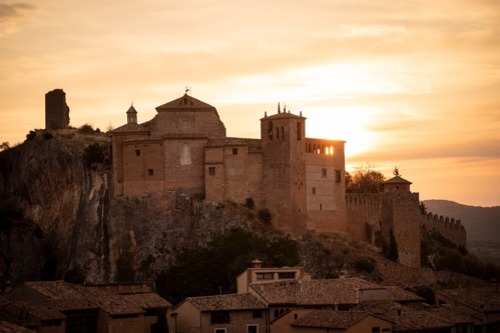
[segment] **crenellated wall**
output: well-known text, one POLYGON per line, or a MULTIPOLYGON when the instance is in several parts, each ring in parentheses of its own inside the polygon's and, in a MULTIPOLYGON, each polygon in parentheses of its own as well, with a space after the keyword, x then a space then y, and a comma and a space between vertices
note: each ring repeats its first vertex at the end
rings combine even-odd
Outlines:
POLYGON ((434 230, 440 233, 442 236, 460 246, 466 247, 466 231, 460 220, 456 220, 453 218, 446 217, 431 213, 427 213, 429 214, 423 215, 422 222, 422 226, 430 230, 434 230))

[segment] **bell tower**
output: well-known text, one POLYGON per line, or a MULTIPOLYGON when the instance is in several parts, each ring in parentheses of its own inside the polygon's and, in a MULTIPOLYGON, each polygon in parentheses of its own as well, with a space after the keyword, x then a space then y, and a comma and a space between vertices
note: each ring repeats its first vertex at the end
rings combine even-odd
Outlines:
POLYGON ((285 109, 281 110, 280 104, 278 104, 277 114, 270 116, 265 115, 261 120, 261 136, 263 159, 263 207, 270 209, 272 216, 272 223, 279 230, 297 235, 302 233, 306 228, 306 183, 305 144, 305 126, 306 118, 301 115, 295 115, 285 109))

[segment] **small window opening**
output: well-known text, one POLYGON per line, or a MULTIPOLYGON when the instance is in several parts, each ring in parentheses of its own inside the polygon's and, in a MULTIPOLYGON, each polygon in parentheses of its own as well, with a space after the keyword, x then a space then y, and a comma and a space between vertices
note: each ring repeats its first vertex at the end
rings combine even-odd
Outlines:
POLYGON ((337 183, 340 182, 341 182, 341 172, 340 170, 336 170, 335 173, 335 179, 337 183))
POLYGON ((135 154, 136 156, 140 156, 141 155, 141 151, 137 149, 136 151, 135 149, 135 154))
POLYGON ((214 167, 209 167, 208 172, 209 170, 209 175, 212 176, 214 176, 216 173, 216 168, 214 167))
POLYGON ((234 155, 238 155, 238 148, 233 148, 232 151, 233 156, 234 155))
POLYGON ((327 169, 326 168, 322 168, 322 176, 323 178, 327 177, 327 169))
POLYGON ((154 170, 152 169, 148 169, 148 174, 149 176, 153 176, 154 174, 154 170))

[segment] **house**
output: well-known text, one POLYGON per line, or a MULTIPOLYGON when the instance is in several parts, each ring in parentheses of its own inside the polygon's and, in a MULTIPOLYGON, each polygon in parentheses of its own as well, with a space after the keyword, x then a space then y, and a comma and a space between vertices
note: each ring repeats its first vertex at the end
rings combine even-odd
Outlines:
POLYGON ((267 332, 267 316, 266 305, 251 294, 233 294, 186 298, 173 309, 173 314, 175 318, 175 328, 177 333, 228 333, 233 332, 260 333, 267 332))
POLYGON ((371 333, 392 332, 392 322, 365 312, 359 312, 349 311, 349 312, 329 310, 314 310, 302 316, 291 322, 288 328, 284 328, 279 332, 288 333, 318 333, 322 332, 329 333, 371 333))
POLYGON ((18 321, 24 326, 42 333, 85 332, 145 332, 154 332, 159 325, 167 326, 167 312, 171 306, 168 302, 152 292, 138 292, 126 294, 102 290, 95 287, 88 287, 70 284, 63 281, 41 281, 37 282, 26 282, 14 288, 2 296, 7 301, 0 310, 5 314, 18 321))
POLYGON ((500 291, 497 285, 490 285, 490 286, 471 288, 447 289, 435 291, 435 295, 436 305, 446 308, 456 313, 470 316, 474 318, 474 332, 500 332, 500 291))

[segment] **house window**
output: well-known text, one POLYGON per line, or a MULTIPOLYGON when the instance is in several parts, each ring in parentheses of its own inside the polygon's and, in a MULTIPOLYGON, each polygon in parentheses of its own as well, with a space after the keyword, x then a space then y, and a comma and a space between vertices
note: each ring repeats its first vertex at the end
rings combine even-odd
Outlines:
POLYGON ((254 324, 253 324, 249 325, 247 325, 246 329, 246 333, 257 333, 260 331, 258 330, 259 326, 254 324))
POLYGON ((374 333, 380 333, 380 327, 372 327, 372 328, 371 332, 374 333))
POLYGON ((230 321, 229 315, 229 311, 215 311, 211 312, 211 324, 222 324, 229 323, 230 321))
POLYGON ((154 170, 152 169, 148 169, 148 174, 149 176, 153 176, 154 174, 154 170))
POLYGON ((208 169, 210 177, 211 176, 212 176, 216 175, 216 168, 214 167, 209 167, 208 169))
POLYGON ((238 155, 238 148, 233 148, 232 151, 233 156, 234 155, 238 155))
POLYGON ((227 329, 225 328, 215 328, 214 331, 214 333, 226 333, 227 331, 227 329))
POLYGON ((252 318, 261 318, 263 317, 262 310, 253 310, 252 318))
POLYGON ((295 272, 279 272, 278 274, 278 278, 281 279, 295 279, 295 272))
POLYGON ((135 149, 135 154, 136 156, 140 156, 141 155, 141 151, 137 149, 136 151, 135 149))
POLYGON ((341 182, 341 172, 340 170, 336 170, 335 173, 335 178, 336 182, 341 182))
POLYGON ((269 280, 273 279, 274 275, 272 272, 265 272, 263 273, 257 273, 256 275, 256 279, 259 280, 269 280))
POLYGON ((322 169, 321 173, 323 178, 327 177, 327 169, 326 168, 322 168, 322 169))
POLYGON ((319 210, 322 211, 323 210, 323 206, 321 203, 319 206, 319 210))
POLYGON ((315 195, 316 193, 316 187, 312 187, 312 194, 315 195))

